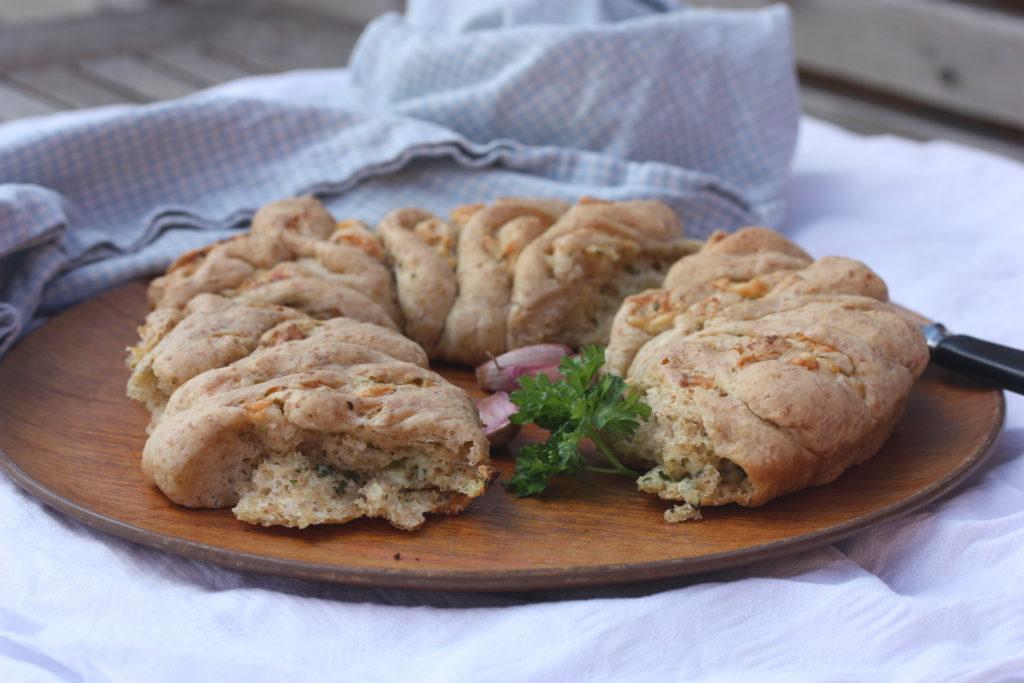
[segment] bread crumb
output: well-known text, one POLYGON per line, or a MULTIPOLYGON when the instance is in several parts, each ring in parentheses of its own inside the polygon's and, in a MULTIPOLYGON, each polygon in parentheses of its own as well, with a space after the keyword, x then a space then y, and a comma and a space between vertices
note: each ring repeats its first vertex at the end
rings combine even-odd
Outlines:
POLYGON ((702 515, 699 509, 688 503, 676 506, 664 512, 664 518, 666 522, 675 523, 693 520, 698 520, 702 519, 702 515))

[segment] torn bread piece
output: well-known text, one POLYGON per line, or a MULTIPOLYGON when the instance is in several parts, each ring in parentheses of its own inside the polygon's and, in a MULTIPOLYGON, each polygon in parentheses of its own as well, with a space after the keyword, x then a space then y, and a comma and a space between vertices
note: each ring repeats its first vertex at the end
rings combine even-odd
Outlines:
POLYGON ((359 517, 382 517, 400 529, 413 530, 422 524, 426 513, 455 514, 484 491, 493 474, 475 405, 468 395, 436 374, 411 363, 392 362, 297 373, 208 396, 191 407, 161 420, 148 440, 142 458, 143 471, 173 502, 190 507, 233 507, 236 517, 252 524, 303 527, 313 524, 346 522, 359 517))
POLYGON ((353 295, 372 300, 376 307, 384 310, 396 328, 400 326, 401 318, 392 278, 379 240, 365 225, 354 221, 336 222, 321 203, 311 197, 278 201, 264 207, 255 214, 250 232, 187 253, 172 263, 165 275, 152 280, 148 295, 151 308, 182 308, 193 298, 202 293, 214 293, 231 298, 268 285, 280 280, 299 278, 328 278, 336 290, 345 285, 353 295))
POLYGON ((668 270, 681 257, 700 248, 701 242, 683 238, 681 221, 671 208, 659 201, 643 200, 611 202, 585 197, 560 217, 556 224, 525 246, 515 264, 514 281, 507 327, 507 347, 511 349, 542 343, 561 343, 577 348, 586 344, 607 345, 613 318, 625 297, 661 284, 668 270))
MULTIPOLYGON (((733 503, 754 506, 805 487, 833 482, 844 470, 873 456, 885 441, 901 414, 909 392, 928 361, 927 349, 919 330, 894 307, 877 299, 853 295, 793 294, 730 306, 703 319, 697 332, 672 327, 642 346, 630 367, 627 382, 640 390, 653 413, 631 438, 616 440, 616 447, 632 464, 650 469, 638 481, 639 490, 693 506, 733 503)), ((669 517, 685 517, 689 511, 683 508, 669 517)))
POLYGON ((478 205, 459 207, 451 215, 459 230, 456 276, 458 290, 457 297, 447 316, 442 334, 434 354, 437 359, 467 365, 478 365, 490 355, 498 355, 507 350, 507 322, 516 260, 526 246, 549 228, 568 208, 568 204, 555 200, 503 198, 488 206, 478 205))
POLYGON ((665 513, 669 522, 692 518, 699 512, 689 506, 726 504, 759 505, 785 493, 832 481, 849 467, 870 457, 879 449, 899 417, 912 386, 928 360, 922 333, 889 303, 885 283, 863 263, 840 257, 826 257, 814 262, 797 246, 767 228, 745 228, 731 235, 716 232, 700 252, 680 259, 670 270, 663 286, 628 298, 616 316, 605 367, 641 390, 653 413, 631 438, 617 444, 632 463, 650 470, 637 481, 640 489, 683 504, 665 513))
POLYGON ((378 226, 378 233, 390 258, 395 274, 398 299, 405 322, 404 332, 431 354, 439 341, 448 315, 454 303, 458 288, 455 275, 458 232, 454 226, 426 211, 415 208, 405 208, 393 211, 385 216, 378 226))

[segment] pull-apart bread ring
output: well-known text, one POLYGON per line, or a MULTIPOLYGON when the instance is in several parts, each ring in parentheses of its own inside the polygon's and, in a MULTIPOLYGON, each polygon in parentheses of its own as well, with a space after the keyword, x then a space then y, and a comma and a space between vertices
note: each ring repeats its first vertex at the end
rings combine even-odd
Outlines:
POLYGON ((150 313, 130 354, 129 394, 153 413, 142 470, 170 499, 190 507, 232 507, 236 517, 253 524, 301 527, 380 516, 401 529, 416 529, 429 513, 457 513, 483 492, 493 475, 476 405, 467 394, 427 368, 428 359, 478 365, 492 355, 536 343, 608 344, 606 368, 640 391, 653 413, 631 436, 611 438, 624 459, 644 471, 638 488, 679 504, 665 515, 670 522, 698 515, 694 505, 757 505, 808 486, 826 483, 875 453, 891 432, 928 357, 921 332, 889 303, 885 283, 861 262, 835 256, 815 260, 780 234, 757 226, 711 236, 705 244, 683 238, 679 218, 658 201, 506 199, 459 207, 445 221, 422 209, 398 209, 384 217, 375 236, 359 221, 338 222, 312 197, 268 204, 254 216, 251 232, 183 256, 149 286, 150 313))

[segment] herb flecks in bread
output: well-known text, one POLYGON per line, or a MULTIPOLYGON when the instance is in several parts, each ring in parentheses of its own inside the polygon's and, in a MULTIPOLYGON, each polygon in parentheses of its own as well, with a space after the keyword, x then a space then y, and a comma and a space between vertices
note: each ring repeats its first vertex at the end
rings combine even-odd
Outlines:
MULTIPOLYGON (((191 507, 233 507, 237 518, 254 524, 302 527, 323 523, 341 523, 359 517, 382 517, 401 530, 418 528, 427 513, 455 514, 483 493, 493 473, 475 404, 463 391, 427 369, 427 354, 416 342, 399 334, 404 322, 384 244, 359 221, 338 222, 312 197, 278 201, 257 212, 250 232, 183 256, 150 285, 149 298, 153 309, 127 359, 133 371, 127 391, 151 410, 150 436, 141 458, 144 472, 173 501, 191 507)), ((430 247, 445 237, 443 227, 415 220, 410 232, 430 247)))
POLYGON ((588 344, 607 345, 614 316, 626 296, 660 285, 668 270, 680 257, 698 250, 700 242, 683 238, 682 224, 673 210, 659 201, 643 200, 612 202, 584 197, 560 217, 554 225, 523 248, 515 264, 514 279, 507 324, 507 348, 512 349, 539 343, 556 342, 578 348, 588 344))
MULTIPOLYGON (((835 480, 844 470, 875 455, 892 430, 914 383, 927 363, 927 351, 919 329, 888 303, 885 283, 862 263, 836 256, 815 261, 780 235, 763 228, 746 228, 730 235, 715 234, 699 253, 683 258, 672 267, 662 288, 627 298, 615 319, 606 370, 622 373, 650 406, 653 414, 628 438, 615 438, 614 445, 631 465, 649 470, 638 479, 639 490, 690 506, 727 504, 759 505, 781 495, 835 480)), ((692 516, 689 507, 671 510, 665 518, 674 521, 692 516)))
MULTIPOLYGON (((359 221, 338 221, 314 198, 279 201, 256 212, 250 232, 184 255, 150 285, 151 311, 129 356, 129 393, 153 414, 142 467, 168 497, 186 506, 232 507, 239 518, 255 524, 296 526, 380 516, 401 529, 417 528, 427 513, 456 513, 483 492, 492 474, 477 408, 467 394, 427 369, 428 359, 470 364, 531 344, 586 346, 581 356, 524 378, 510 401, 488 403, 488 434, 507 437, 505 419, 515 406, 514 423, 534 422, 552 432, 547 442, 520 448, 510 489, 520 496, 540 493, 554 476, 589 469, 635 477, 639 489, 679 504, 664 513, 668 522, 700 518, 699 506, 735 503, 754 506, 809 485, 825 483, 874 454, 888 436, 928 355, 919 331, 888 303, 885 283, 864 264, 837 256, 814 259, 778 233, 755 227, 712 235, 704 245, 682 238, 680 221, 666 205, 653 201, 506 199, 456 208, 447 222, 420 209, 399 209, 384 218, 376 235, 359 221), (579 447, 590 441, 608 464, 591 465, 579 447)), ((520 374, 496 363, 488 387, 520 374)))
POLYGON ((422 523, 424 512, 454 512, 482 493, 493 472, 488 464, 488 448, 471 398, 436 374, 411 363, 395 361, 338 367, 330 366, 278 376, 263 382, 206 395, 184 409, 164 416, 157 424, 143 452, 142 469, 174 502, 191 507, 237 506, 238 517, 253 523, 304 527, 310 523, 339 522, 362 516, 384 517, 397 527, 410 530, 422 523), (347 475, 326 488, 322 479, 287 470, 305 461, 313 469, 322 466, 347 475))

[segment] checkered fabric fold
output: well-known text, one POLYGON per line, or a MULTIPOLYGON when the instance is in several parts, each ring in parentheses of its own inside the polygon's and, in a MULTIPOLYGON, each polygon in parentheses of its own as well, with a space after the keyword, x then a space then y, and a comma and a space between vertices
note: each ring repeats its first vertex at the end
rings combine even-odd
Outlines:
POLYGON ((787 11, 782 7, 740 12, 700 10, 664 2, 631 0, 554 3, 541 0, 432 1, 411 3, 406 16, 388 15, 372 22, 359 41, 348 69, 258 79, 260 88, 224 86, 176 101, 137 107, 116 107, 0 126, 0 355, 28 328, 33 316, 45 316, 114 285, 159 271, 181 251, 219 239, 246 225, 255 208, 277 198, 311 192, 322 197, 337 216, 374 222, 393 207, 415 205, 443 214, 460 203, 510 195, 662 199, 682 214, 688 234, 699 236, 753 222, 775 225, 782 219, 784 186, 796 140, 799 108, 793 69, 787 11))

